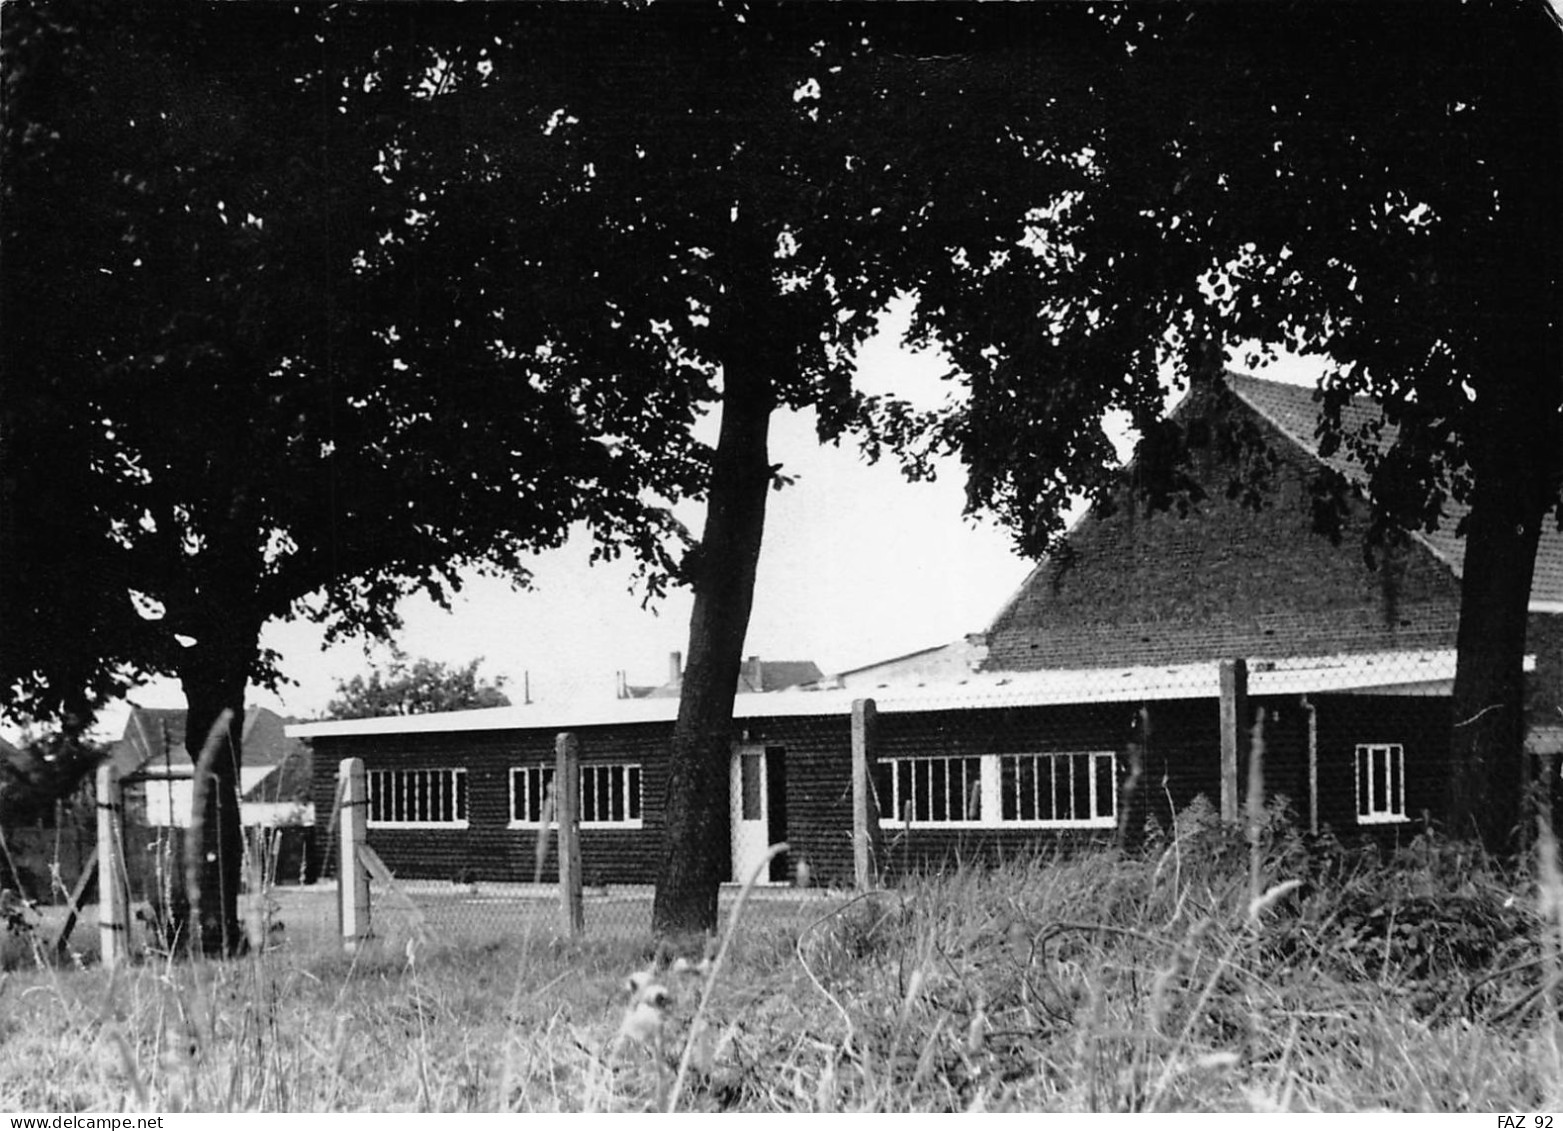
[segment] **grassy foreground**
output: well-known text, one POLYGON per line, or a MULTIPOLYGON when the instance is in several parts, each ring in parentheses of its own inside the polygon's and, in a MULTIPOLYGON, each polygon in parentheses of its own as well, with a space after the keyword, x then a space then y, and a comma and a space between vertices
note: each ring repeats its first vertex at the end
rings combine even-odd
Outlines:
POLYGON ((1198 819, 1140 858, 1101 853, 956 869, 786 923, 740 921, 721 960, 651 967, 645 942, 631 938, 562 942, 541 931, 486 946, 393 945, 351 957, 295 943, 229 963, 150 960, 113 974, 91 967, 43 967, 27 959, 0 977, 0 1110, 667 1110, 826 1111, 859 1110, 1563 1110, 1563 1025, 1559 1016, 1563 886, 1555 868, 1505 876, 1463 848, 1420 839, 1392 867, 1333 843, 1306 843, 1277 823, 1258 844, 1198 819))

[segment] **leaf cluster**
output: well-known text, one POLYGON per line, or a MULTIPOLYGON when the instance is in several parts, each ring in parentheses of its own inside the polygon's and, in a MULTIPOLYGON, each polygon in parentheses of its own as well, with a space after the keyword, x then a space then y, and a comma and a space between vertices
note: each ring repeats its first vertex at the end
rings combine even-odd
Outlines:
POLYGON ((1256 341, 1327 356, 1322 447, 1360 464, 1375 502, 1399 525, 1427 527, 1468 499, 1471 468, 1513 452, 1539 462, 1554 505, 1563 472, 1563 414, 1502 407, 1514 372, 1554 373, 1558 176, 1556 30, 1534 7, 1497 3, 1450 7, 998 6, 170 6, 57 0, 16 9, 2 31, 6 73, 0 428, 0 607, 7 627, 0 682, 10 712, 80 712, 139 674, 188 671, 226 640, 262 682, 281 672, 252 642, 267 619, 305 614, 337 634, 393 632, 398 598, 419 589, 442 601, 475 568, 525 581, 527 556, 588 527, 602 557, 633 555, 652 595, 683 574, 689 538, 668 507, 705 492, 715 471, 700 432, 737 360, 763 373, 766 404, 816 409, 823 439, 858 433, 871 457, 894 451, 915 476, 953 452, 969 467, 968 507, 996 513, 1030 555, 1053 549, 1074 498, 1108 499, 1121 476, 1111 429, 1124 421, 1141 437, 1137 481, 1153 502, 1176 505, 1189 438, 1164 416, 1168 390, 1216 369, 1232 347, 1256 341), (936 412, 853 388, 852 354, 891 299, 915 295, 914 341, 941 343, 952 363, 950 403, 936 412), (1384 405, 1376 421, 1351 416, 1356 393, 1384 405))
POLYGON ((361 674, 337 683, 337 693, 326 709, 327 716, 334 719, 371 718, 510 706, 510 700, 503 690, 508 679, 501 675, 490 681, 480 680, 477 673, 483 661, 480 657, 465 665, 448 665, 423 658, 412 660, 401 650, 393 648, 389 663, 372 665, 367 677, 361 674))
POLYGON ((954 413, 884 416, 886 429, 915 454, 958 450, 970 468, 969 505, 996 511, 1029 554, 1052 549, 1074 493, 1104 502, 1120 478, 1109 428, 1126 425, 1141 438, 1137 484, 1155 496, 1186 439, 1164 416, 1169 392, 1214 375, 1230 352, 1261 368, 1282 348, 1322 360, 1321 451, 1354 464, 1386 523, 1422 530, 1450 520, 1471 500, 1472 475, 1517 447, 1547 469, 1544 508, 1557 506, 1563 472, 1563 420, 1555 393, 1526 414, 1514 393, 1556 373, 1560 335, 1549 311, 1557 292, 1555 179, 1535 172, 1558 165, 1558 29, 1539 5, 1477 4, 1409 12, 1403 8, 1147 6, 1053 12, 976 11, 955 51, 915 61, 920 100, 910 103, 883 170, 879 238, 902 247, 902 285, 920 297, 913 337, 945 346, 964 388, 954 413), (1366 395, 1382 407, 1366 416, 1358 411, 1366 395))
POLYGON ((18 750, 7 749, 0 758, 0 827, 7 827, 32 821, 46 814, 55 803, 70 798, 108 754, 101 745, 64 732, 54 732, 31 740, 18 750))

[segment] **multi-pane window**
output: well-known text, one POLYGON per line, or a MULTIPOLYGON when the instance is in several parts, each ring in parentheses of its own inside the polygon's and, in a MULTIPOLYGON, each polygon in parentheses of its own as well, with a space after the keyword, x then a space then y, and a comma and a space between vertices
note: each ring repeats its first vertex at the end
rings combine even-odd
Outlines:
POLYGON ((875 787, 883 825, 899 827, 908 824, 1055 827, 1113 827, 1117 818, 1117 759, 1111 751, 882 759, 876 766, 875 787))
POLYGON ((551 792, 554 775, 554 766, 513 767, 510 772, 511 792, 511 823, 516 824, 542 824, 545 814, 551 823, 555 815, 551 806, 551 792))
POLYGON ((580 821, 584 824, 639 824, 641 820, 641 768, 637 765, 581 765, 580 770, 580 821))
POLYGON ((372 770, 367 772, 368 806, 368 822, 372 825, 465 825, 467 821, 467 784, 465 768, 440 768, 442 769, 372 770))
POLYGON ((945 824, 975 822, 981 819, 982 759, 975 757, 888 758, 877 765, 876 789, 883 820, 886 824, 925 823, 945 824))
MULTIPOLYGON (((638 827, 642 822, 641 769, 639 765, 615 764, 588 764, 580 766, 579 819, 582 825, 612 825, 638 827)), ((515 825, 537 825, 543 823, 545 811, 550 822, 555 818, 548 805, 555 774, 554 766, 550 764, 511 768, 511 823, 515 825)))
POLYGON ((1403 821, 1407 819, 1405 802, 1404 753, 1402 744, 1358 744, 1355 750, 1355 783, 1358 823, 1377 823, 1403 821))
POLYGON ((1071 752, 1065 753, 1006 755, 1000 758, 1000 821, 1007 823, 1111 827, 1116 821, 1116 778, 1115 755, 1110 752, 1071 752))

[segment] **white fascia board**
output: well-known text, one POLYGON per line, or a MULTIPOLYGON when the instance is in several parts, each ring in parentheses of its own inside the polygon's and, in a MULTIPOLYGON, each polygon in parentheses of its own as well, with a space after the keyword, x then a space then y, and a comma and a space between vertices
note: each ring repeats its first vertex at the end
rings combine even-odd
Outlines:
POLYGON ((539 704, 413 715, 289 724, 284 731, 289 738, 303 738, 556 728, 577 726, 666 721, 676 717, 678 702, 676 698, 616 700, 586 704, 575 703, 539 704))

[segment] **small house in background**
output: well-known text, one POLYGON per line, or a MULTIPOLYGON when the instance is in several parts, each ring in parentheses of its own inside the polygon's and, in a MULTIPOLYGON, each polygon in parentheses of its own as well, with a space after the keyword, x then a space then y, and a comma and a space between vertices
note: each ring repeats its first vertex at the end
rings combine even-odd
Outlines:
MULTIPOLYGON (((773 692, 797 688, 813 688, 822 678, 822 672, 813 661, 767 661, 758 656, 749 656, 741 665, 737 691, 741 694, 773 692)), ((683 675, 682 652, 669 653, 667 679, 663 684, 652 686, 630 685, 624 671, 617 672, 617 699, 678 698, 681 693, 683 675)))
MULTIPOLYGON (((122 738, 112 746, 111 755, 126 790, 127 805, 133 797, 146 824, 155 827, 189 827, 195 765, 186 744, 184 710, 136 707, 128 718, 122 738)), ((311 790, 311 753, 307 745, 287 737, 285 720, 267 708, 252 707, 246 712, 240 770, 241 822, 248 827, 310 826, 315 822, 311 790)))
MULTIPOLYGON (((122 783, 128 858, 133 884, 148 865, 142 858, 155 855, 163 867, 182 850, 182 833, 191 823, 195 765, 186 740, 184 710, 136 707, 128 719, 122 736, 111 748, 111 757, 122 783)), ((312 755, 308 745, 286 735, 287 720, 266 708, 251 707, 246 713, 242 735, 243 747, 239 779, 241 822, 248 829, 270 830, 265 838, 274 855, 276 879, 296 881, 312 872, 314 809, 312 755)))
POLYGON ((819 678, 803 686, 805 690, 859 690, 870 693, 875 689, 921 684, 958 682, 981 669, 987 655, 986 636, 975 632, 951 643, 919 650, 819 678))
MULTIPOLYGON (((981 635, 826 678, 816 675, 779 694, 751 679, 735 708, 729 776, 729 875, 743 878, 768 843, 788 842, 792 857, 773 864, 772 880, 784 881, 801 861, 821 883, 852 878, 853 703, 876 701, 872 780, 886 872, 1026 850, 1041 843, 1137 834, 1202 796, 1235 816, 1255 740, 1262 742, 1263 787, 1272 805, 1283 798, 1301 828, 1390 843, 1409 838, 1442 809, 1448 774, 1463 545, 1448 532, 1417 536, 1372 570, 1363 559, 1368 503, 1347 499, 1338 543, 1312 532, 1311 488, 1321 471, 1356 472, 1319 455, 1312 390, 1230 373, 1197 385, 1174 412, 1188 428, 1194 486, 1181 513, 1148 514, 1131 498, 1088 513, 1071 532, 1071 553, 1038 566, 981 635)), ((315 743, 317 805, 331 803, 339 759, 362 757, 369 777, 369 840, 392 870, 408 877, 531 880, 557 731, 575 731, 581 743, 582 860, 588 880, 648 883, 656 873, 678 671, 660 692, 599 703, 296 725, 289 733, 315 743)), ((1557 782, 1558 710, 1563 704, 1563 535, 1550 528, 1541 540, 1530 607, 1528 673, 1529 750, 1557 782)), ((1367 427, 1377 411, 1366 401, 1347 407, 1347 428, 1367 427)))

